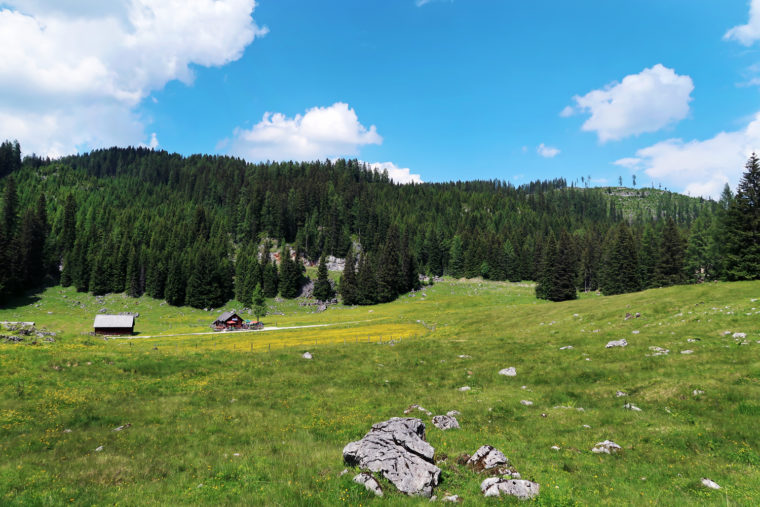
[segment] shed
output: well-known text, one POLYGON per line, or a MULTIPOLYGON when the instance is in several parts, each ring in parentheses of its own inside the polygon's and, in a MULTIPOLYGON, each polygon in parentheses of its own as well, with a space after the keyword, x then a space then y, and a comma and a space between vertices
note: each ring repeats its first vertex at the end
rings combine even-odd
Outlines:
POLYGON ((96 334, 115 335, 132 334, 134 330, 135 317, 131 315, 96 315, 93 326, 96 334))
POLYGON ((244 323, 243 319, 233 312, 229 311, 221 314, 219 316, 214 322, 213 327, 218 330, 231 329, 238 329, 242 328, 244 323))

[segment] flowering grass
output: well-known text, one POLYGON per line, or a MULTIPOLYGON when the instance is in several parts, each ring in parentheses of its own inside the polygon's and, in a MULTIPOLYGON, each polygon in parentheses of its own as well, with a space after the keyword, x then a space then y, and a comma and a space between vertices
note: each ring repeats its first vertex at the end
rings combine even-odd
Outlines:
POLYGON ((427 438, 439 454, 446 454, 439 494, 458 494, 469 503, 487 503, 478 492, 481 477, 455 464, 455 457, 489 443, 502 450, 524 477, 542 484, 537 503, 549 505, 648 504, 758 505, 760 493, 760 282, 675 287, 613 297, 589 295, 568 303, 537 302, 531 285, 448 280, 390 304, 357 308, 334 307, 320 314, 293 301, 271 302, 273 312, 264 323, 280 327, 323 324, 331 326, 257 333, 183 334, 205 332, 219 309, 209 312, 163 305, 157 300, 110 295, 101 300, 56 286, 0 311, 0 320, 29 321, 59 333, 54 343, 0 345, 0 505, 207 504, 292 505, 427 504, 427 500, 402 497, 386 484, 386 498, 377 501, 342 472, 342 446, 363 436, 372 424, 402 414, 414 402, 438 414, 458 409, 461 430, 439 431, 427 419, 427 438), (103 307, 111 311, 139 311, 135 340, 108 340, 88 335, 94 314, 103 307), (606 438, 624 447, 619 456, 595 455, 589 449, 606 438), (720 491, 707 490, 699 482, 705 476, 723 486, 720 491), (626 337, 628 347, 605 349, 606 342, 626 337), (499 376, 499 369, 515 366, 517 377, 499 376), (670 350, 668 355, 652 356, 652 345, 670 350), (625 402, 637 405, 641 413, 623 409, 625 402), (625 320, 626 312, 642 316, 625 320), (180 335, 145 339, 139 336, 180 335), (300 357, 308 349, 313 360, 300 357))

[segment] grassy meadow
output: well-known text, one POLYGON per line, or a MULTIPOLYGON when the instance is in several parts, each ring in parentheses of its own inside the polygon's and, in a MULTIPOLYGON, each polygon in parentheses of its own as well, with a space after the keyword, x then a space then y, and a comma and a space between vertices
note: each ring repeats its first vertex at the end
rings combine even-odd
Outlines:
MULTIPOLYGON (((269 302, 274 313, 262 319, 268 327, 323 326, 258 332, 205 334, 218 312, 171 307, 153 299, 109 295, 100 299, 56 286, 0 309, 0 321, 35 321, 37 328, 58 332, 55 343, 0 343, 0 505, 177 505, 188 504, 305 505, 428 504, 428 500, 401 496, 385 483, 386 498, 377 499, 351 481, 353 473, 342 476, 342 446, 363 436, 372 424, 402 414, 410 404, 418 404, 438 415, 458 409, 461 430, 440 431, 421 412, 414 414, 427 422, 427 438, 443 461, 438 496, 457 493, 467 504, 519 503, 513 500, 484 499, 479 490, 480 476, 456 464, 455 457, 489 443, 503 451, 523 477, 540 483, 542 493, 532 502, 545 505, 728 505, 760 505, 760 282, 720 283, 659 289, 613 297, 584 294, 577 302, 539 303, 530 284, 448 280, 389 304, 358 308, 332 307, 320 314, 293 301, 269 302), (102 307, 111 312, 139 312, 134 339, 107 339, 89 335, 94 316, 102 307), (593 444, 607 439, 617 442, 624 451, 612 456, 591 454, 593 444), (626 338, 628 347, 605 349, 607 341, 626 338), (706 476, 723 487, 717 492, 699 483, 706 476), (498 376, 500 368, 516 367, 517 377, 498 376), (656 356, 650 347, 668 348, 669 354, 656 356), (625 402, 641 407, 640 413, 622 408, 625 402), (642 316, 625 320, 626 312, 642 316), (314 360, 300 357, 309 350, 314 360)), ((241 308, 232 301, 225 309, 241 308)))

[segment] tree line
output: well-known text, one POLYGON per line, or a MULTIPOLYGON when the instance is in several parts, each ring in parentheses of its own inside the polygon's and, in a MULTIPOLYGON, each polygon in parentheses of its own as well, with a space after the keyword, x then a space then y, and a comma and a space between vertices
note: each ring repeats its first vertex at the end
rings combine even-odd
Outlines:
MULTIPOLYGON (((218 307, 233 297, 247 306, 258 286, 266 296, 297 297, 305 280, 303 261, 321 266, 328 254, 348 260, 338 290, 345 304, 372 304, 391 300, 419 286, 419 274, 539 281, 539 296, 555 299, 572 288, 618 293, 669 283, 742 277, 721 250, 729 244, 717 235, 738 198, 729 194, 718 203, 663 192, 657 194, 657 213, 626 213, 601 189, 576 188, 562 179, 532 182, 518 187, 499 180, 402 185, 354 160, 250 164, 233 157, 195 155, 190 157, 142 148, 111 148, 55 160, 22 156, 17 142, 0 145, 0 170, 2 190, 0 296, 9 297, 46 283, 59 283, 94 293, 125 292, 132 296, 149 295, 179 306, 218 307), (635 266, 635 276, 623 281, 621 272, 620 265, 635 266), (564 289, 543 292, 561 278, 564 289), (667 270, 666 256, 681 267, 667 270)), ((314 289, 320 295, 333 296, 324 279, 314 289)))

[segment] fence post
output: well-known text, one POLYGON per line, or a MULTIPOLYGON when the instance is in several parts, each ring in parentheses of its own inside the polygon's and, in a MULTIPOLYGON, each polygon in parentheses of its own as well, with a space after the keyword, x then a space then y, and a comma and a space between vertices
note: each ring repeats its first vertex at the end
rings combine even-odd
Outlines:
POLYGON ((268 344, 268 351, 271 352, 271 344, 268 344))

